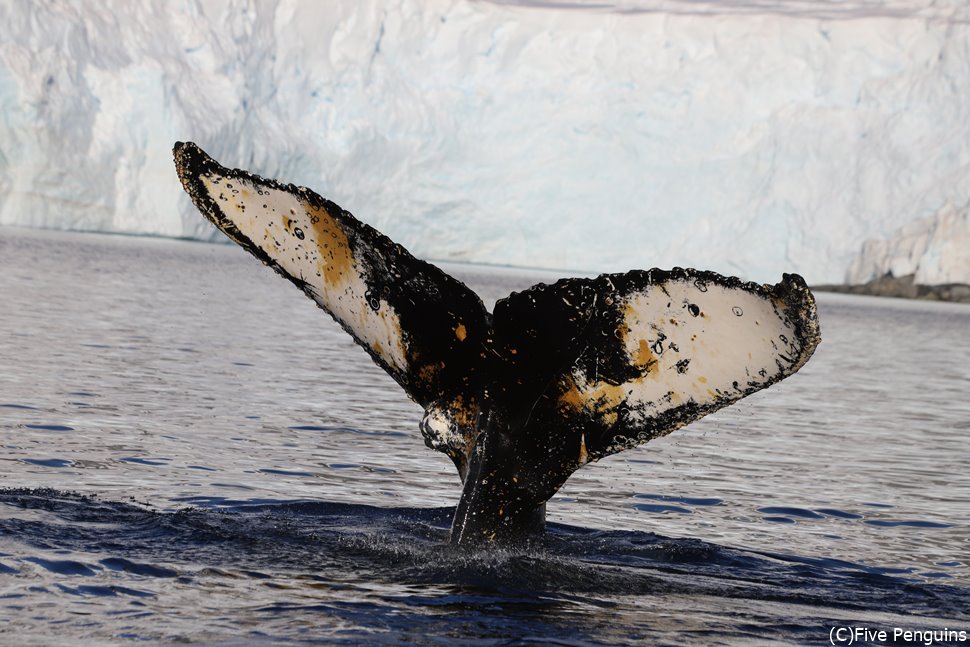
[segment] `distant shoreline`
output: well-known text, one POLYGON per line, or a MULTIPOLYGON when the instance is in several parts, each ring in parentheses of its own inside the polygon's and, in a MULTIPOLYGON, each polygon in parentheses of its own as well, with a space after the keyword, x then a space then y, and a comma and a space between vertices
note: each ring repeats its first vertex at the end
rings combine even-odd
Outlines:
POLYGON ((915 283, 913 274, 901 277, 884 276, 864 284, 848 285, 844 284, 834 285, 822 285, 812 286, 813 290, 824 292, 831 292, 875 296, 903 298, 962 303, 970 303, 970 285, 961 284, 924 285, 915 283))

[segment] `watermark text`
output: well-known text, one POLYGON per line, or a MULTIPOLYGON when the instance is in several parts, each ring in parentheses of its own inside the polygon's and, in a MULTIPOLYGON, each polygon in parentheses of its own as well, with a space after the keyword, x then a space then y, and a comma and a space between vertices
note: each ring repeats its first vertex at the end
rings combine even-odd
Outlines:
POLYGON ((865 626, 844 625, 831 627, 829 631, 829 641, 832 646, 843 645, 892 644, 896 643, 921 644, 929 647, 935 645, 967 643, 970 636, 970 631, 963 629, 909 629, 896 627, 892 628, 877 628, 865 626))

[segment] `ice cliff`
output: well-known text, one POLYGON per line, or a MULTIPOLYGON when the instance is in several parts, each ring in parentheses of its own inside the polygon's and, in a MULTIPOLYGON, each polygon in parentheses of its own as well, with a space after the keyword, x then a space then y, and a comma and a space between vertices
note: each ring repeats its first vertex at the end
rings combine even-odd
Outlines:
POLYGON ((887 239, 873 239, 865 242, 859 255, 851 264, 846 276, 846 282, 852 284, 862 284, 884 276, 903 277, 913 275, 915 284, 930 285, 961 283, 970 283, 970 202, 960 210, 948 203, 936 214, 906 224, 887 239))
POLYGON ((688 264, 773 281, 784 271, 799 271, 812 282, 839 282, 864 239, 881 238, 948 205, 970 202, 970 12, 963 2, 940 0, 750 1, 496 2, 445 0, 261 0, 40 2, 7 0, 0 10, 0 224, 211 238, 214 233, 192 209, 177 185, 169 151, 174 140, 194 140, 223 162, 314 187, 423 257, 595 270, 688 264))

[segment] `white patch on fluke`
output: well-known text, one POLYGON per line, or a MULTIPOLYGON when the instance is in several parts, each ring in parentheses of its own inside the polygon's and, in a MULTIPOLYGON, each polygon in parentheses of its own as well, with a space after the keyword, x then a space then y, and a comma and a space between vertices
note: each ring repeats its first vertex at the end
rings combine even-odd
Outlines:
POLYGON ((459 430, 459 426, 447 409, 438 405, 432 405, 426 411, 422 423, 422 429, 426 435, 432 438, 436 449, 441 450, 442 447, 457 448, 465 448, 466 440, 459 430))
POLYGON ((618 304, 623 313, 622 323, 616 333, 623 343, 630 365, 640 369, 640 376, 617 386, 593 379, 574 368, 572 376, 583 408, 597 415, 608 424, 616 420, 619 404, 628 407, 634 423, 645 421, 673 408, 690 403, 700 405, 727 404, 790 373, 801 349, 792 324, 784 315, 782 304, 740 288, 729 288, 694 280, 673 280, 631 295, 618 304))
POLYGON ((347 234, 338 221, 324 209, 313 207, 297 195, 246 180, 207 173, 199 178, 215 204, 243 235, 260 248, 289 275, 305 283, 313 299, 354 333, 356 337, 392 368, 402 372, 408 371, 405 347, 398 314, 384 301, 379 301, 376 311, 367 301, 368 285, 349 244, 347 234))

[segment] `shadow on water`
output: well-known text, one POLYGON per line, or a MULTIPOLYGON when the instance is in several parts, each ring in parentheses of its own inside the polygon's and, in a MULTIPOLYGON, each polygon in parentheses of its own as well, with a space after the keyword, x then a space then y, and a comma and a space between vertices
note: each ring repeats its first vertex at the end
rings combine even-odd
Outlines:
MULTIPOLYGON (((25 603, 32 586, 71 597, 125 599, 128 606, 105 611, 124 615, 134 638, 174 638, 185 634, 153 634, 133 618, 150 618, 171 604, 191 615, 192 606, 166 598, 177 594, 181 601, 200 591, 224 597, 221 621, 249 628, 246 641, 301 639, 300 627, 319 638, 324 625, 328 642, 374 640, 389 643, 414 641, 417 630, 423 643, 471 638, 508 644, 524 639, 556 644, 624 643, 690 633, 695 639, 780 638, 798 641, 823 637, 819 632, 841 618, 867 617, 935 628, 942 617, 966 625, 970 589, 914 581, 885 569, 837 560, 746 551, 691 539, 677 539, 644 532, 593 530, 551 523, 545 538, 536 545, 517 550, 476 551, 452 548, 446 543, 452 509, 386 508, 325 502, 205 499, 205 506, 160 513, 147 505, 108 501, 56 490, 0 489, 0 574, 31 579, 22 589, 0 596, 7 611, 25 603), (784 627, 761 620, 781 614, 790 620, 784 627), (274 620, 290 635, 273 632, 274 620)), ((199 607, 189 637, 212 621, 213 611, 199 607)))

